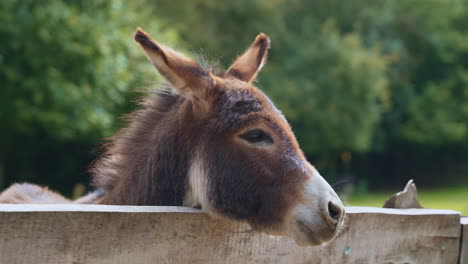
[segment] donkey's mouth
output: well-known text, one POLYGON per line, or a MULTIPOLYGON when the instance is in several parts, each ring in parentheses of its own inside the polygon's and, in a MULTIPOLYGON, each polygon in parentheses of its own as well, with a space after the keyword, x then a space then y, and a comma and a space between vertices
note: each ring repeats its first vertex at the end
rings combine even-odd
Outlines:
POLYGON ((320 245, 324 243, 316 234, 312 229, 311 227, 310 227, 305 223, 303 221, 297 220, 296 223, 294 238, 297 244, 301 246, 320 245))

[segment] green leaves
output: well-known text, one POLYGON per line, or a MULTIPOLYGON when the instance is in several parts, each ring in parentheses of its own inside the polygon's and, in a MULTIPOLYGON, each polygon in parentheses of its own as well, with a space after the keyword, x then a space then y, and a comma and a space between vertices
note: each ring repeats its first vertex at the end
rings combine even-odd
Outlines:
POLYGON ((134 91, 158 80, 137 44, 133 41, 132 34, 138 26, 145 26, 163 42, 174 42, 177 36, 169 31, 160 29, 158 20, 152 16, 142 1, 108 0, 85 0, 75 1, 51 0, 44 3, 31 0, 18 1, 6 0, 0 2, 0 79, 0 121, 2 128, 0 139, 0 167, 5 166, 7 181, 30 180, 37 177, 47 182, 47 178, 54 177, 67 179, 73 183, 73 177, 84 174, 87 164, 83 167, 82 162, 89 159, 90 148, 80 147, 96 145, 105 137, 111 136, 121 126, 120 115, 131 111, 134 91), (53 151, 67 144, 70 148, 83 149, 75 151, 75 155, 53 151), (52 157, 40 164, 35 162, 42 157, 52 157), (48 142, 45 146, 38 142, 48 142), (48 164, 48 169, 40 169, 48 164))
MULTIPOLYGON (((24 133, 32 135, 40 130, 45 131, 60 140, 72 140, 88 138, 95 142, 98 137, 109 136, 116 130, 117 113, 128 110, 128 94, 130 90, 142 85, 143 81, 154 80, 154 74, 150 74, 146 61, 131 36, 137 26, 146 24, 152 31, 157 29, 157 22, 144 10, 137 10, 137 2, 128 3, 120 0, 104 1, 68 1, 51 0, 46 5, 38 4, 34 1, 2 1, 2 13, 8 13, 7 20, 0 27, 1 42, 0 47, 1 57, 0 66, 6 71, 0 74, 2 86, 0 93, 1 98, 10 98, 0 108, 2 113, 0 121, 11 129, 19 129, 24 133)), ((160 39, 165 39, 164 34, 158 34, 160 39)))

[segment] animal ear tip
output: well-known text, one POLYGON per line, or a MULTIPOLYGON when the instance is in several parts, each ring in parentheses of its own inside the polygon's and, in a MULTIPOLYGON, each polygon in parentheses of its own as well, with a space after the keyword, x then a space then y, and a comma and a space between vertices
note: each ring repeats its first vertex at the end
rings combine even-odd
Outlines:
POLYGON ((271 43, 269 36, 262 32, 256 36, 256 41, 254 41, 260 45, 268 46, 266 47, 269 48, 271 43))
POLYGON ((147 34, 142 30, 138 27, 134 35, 134 37, 135 41, 139 42, 143 39, 146 39, 147 38, 147 34))
POLYGON ((144 42, 150 40, 151 40, 150 36, 139 27, 138 27, 135 33, 134 38, 138 43, 143 44, 142 42, 144 42))

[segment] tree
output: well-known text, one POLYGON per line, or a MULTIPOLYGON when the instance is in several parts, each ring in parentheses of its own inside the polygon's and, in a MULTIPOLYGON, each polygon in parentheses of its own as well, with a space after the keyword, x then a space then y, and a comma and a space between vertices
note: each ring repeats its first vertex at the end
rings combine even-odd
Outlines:
POLYGON ((159 32, 158 39, 168 42, 177 40, 175 32, 159 29, 158 20, 151 16, 143 1, 105 0, 83 0, 79 1, 51 0, 46 3, 30 0, 22 1, 6 0, 0 2, 0 66, 2 70, 0 74, 0 122, 2 126, 0 141, 0 167, 4 169, 8 180, 31 180, 41 175, 40 182, 50 182, 51 177, 70 184, 74 181, 67 177, 77 177, 77 171, 86 171, 82 160, 90 161, 89 146, 96 144, 103 137, 110 136, 119 125, 118 119, 119 113, 128 112, 131 107, 128 101, 131 97, 130 90, 139 87, 149 80, 155 80, 152 71, 138 46, 134 43, 132 34, 138 26, 147 26, 151 32, 159 32), (70 153, 63 147, 68 146, 70 153))

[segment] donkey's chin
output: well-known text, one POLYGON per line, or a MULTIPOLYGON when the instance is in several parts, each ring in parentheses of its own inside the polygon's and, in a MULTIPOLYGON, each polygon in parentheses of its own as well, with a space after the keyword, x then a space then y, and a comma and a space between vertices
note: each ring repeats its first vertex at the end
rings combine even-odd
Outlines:
POLYGON ((325 232, 319 228, 315 228, 312 224, 299 220, 292 224, 291 231, 290 235, 299 246, 316 246, 324 244, 324 243, 332 241, 336 236, 336 232, 325 232))
POLYGON ((316 219, 310 219, 306 220, 295 217, 290 220, 289 224, 281 225, 280 224, 271 226, 252 223, 248 223, 254 231, 260 232, 275 236, 285 236, 291 238, 298 246, 319 246, 332 241, 336 238, 343 224, 339 223, 337 227, 333 227, 328 221, 327 219, 320 219, 320 217, 316 219))

